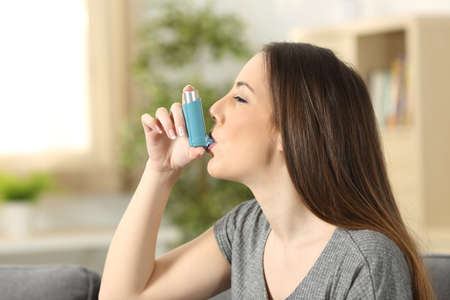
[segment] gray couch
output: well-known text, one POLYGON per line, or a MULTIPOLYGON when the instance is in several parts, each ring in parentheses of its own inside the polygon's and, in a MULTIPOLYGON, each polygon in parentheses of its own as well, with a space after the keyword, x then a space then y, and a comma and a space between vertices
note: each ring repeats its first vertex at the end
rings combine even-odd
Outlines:
POLYGON ((433 288, 437 296, 437 300, 450 300, 450 254, 445 254, 429 253, 422 255, 426 266, 431 277, 433 288))
MULTIPOLYGON (((99 274, 82 266, 67 264, 55 265, 4 265, 0 266, 0 300, 91 300, 98 299, 98 295, 101 278, 99 274)), ((450 254, 424 254, 423 258, 431 277, 433 287, 438 296, 437 300, 450 299, 450 254)), ((223 300, 231 299, 229 290, 210 299, 223 300)))
POLYGON ((69 264, 52 264, 48 265, 0 265, 0 300, 7 300, 91 300, 98 299, 99 288, 101 279, 99 274, 82 266, 69 264))

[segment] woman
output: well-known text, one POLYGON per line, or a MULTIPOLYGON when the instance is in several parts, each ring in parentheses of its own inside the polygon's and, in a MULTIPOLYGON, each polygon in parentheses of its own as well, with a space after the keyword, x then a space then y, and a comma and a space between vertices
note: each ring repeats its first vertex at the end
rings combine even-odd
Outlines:
POLYGON ((155 259, 156 236, 170 191, 184 167, 206 153, 202 147, 189 147, 181 105, 178 101, 172 105, 170 116, 165 108, 158 108, 155 119, 146 113, 142 117, 149 157, 140 183, 115 233, 107 255, 100 293, 100 299, 206 299, 231 287, 232 299, 433 299, 430 283, 416 245, 405 227, 392 194, 381 149, 374 113, 366 86, 358 74, 327 49, 303 43, 278 42, 268 44, 246 63, 230 92, 210 107, 210 114, 216 123, 211 135, 218 142, 211 150, 212 159, 207 163, 210 176, 240 182, 250 188, 255 198, 241 203, 195 239, 155 259), (179 137, 169 138, 176 129, 179 137))

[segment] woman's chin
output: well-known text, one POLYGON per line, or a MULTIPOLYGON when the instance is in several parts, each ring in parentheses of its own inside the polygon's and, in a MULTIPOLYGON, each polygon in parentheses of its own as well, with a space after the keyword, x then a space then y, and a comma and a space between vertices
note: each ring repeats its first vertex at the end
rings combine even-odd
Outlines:
POLYGON ((208 161, 207 166, 207 171, 209 175, 215 178, 220 179, 226 179, 222 177, 224 176, 223 175, 218 168, 218 166, 215 161, 214 163, 214 159, 213 157, 208 161))

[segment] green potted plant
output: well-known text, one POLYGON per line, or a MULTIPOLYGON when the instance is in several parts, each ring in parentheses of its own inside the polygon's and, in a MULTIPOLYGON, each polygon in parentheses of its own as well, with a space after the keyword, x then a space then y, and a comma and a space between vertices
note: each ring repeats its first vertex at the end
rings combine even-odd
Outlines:
POLYGON ((8 236, 15 237, 21 237, 29 234, 33 208, 38 201, 41 194, 52 187, 54 187, 50 175, 40 172, 34 172, 27 176, 19 176, 10 174, 4 173, 0 173, 0 198, 2 202, 1 205, 1 218, 3 222, 3 230, 8 236))
MULTIPOLYGON (((221 98, 232 87, 234 78, 220 85, 207 83, 208 74, 202 74, 203 64, 208 63, 212 65, 227 57, 243 63, 255 52, 246 45, 244 23, 232 14, 220 15, 214 12, 210 1, 205 7, 195 8, 191 5, 187 6, 178 1, 164 1, 161 7, 152 6, 152 10, 159 13, 140 24, 137 44, 138 50, 132 64, 133 77, 145 96, 147 102, 131 115, 127 127, 123 129, 122 144, 123 153, 122 164, 125 174, 133 174, 127 178, 129 188, 133 189, 140 176, 146 157, 146 150, 140 117, 144 113, 155 114, 157 108, 162 106, 169 109, 174 101, 181 102, 181 90, 188 83, 198 89, 202 99, 206 129, 211 130, 213 123, 206 110, 217 100, 221 98), (209 61, 200 55, 206 53, 209 61)), ((167 246, 170 248, 175 247, 192 239, 210 226, 213 222, 239 203, 253 197, 249 189, 243 185, 233 182, 212 178, 207 172, 206 167, 208 159, 207 154, 186 168, 172 190, 164 216, 181 233, 179 239, 167 246)))

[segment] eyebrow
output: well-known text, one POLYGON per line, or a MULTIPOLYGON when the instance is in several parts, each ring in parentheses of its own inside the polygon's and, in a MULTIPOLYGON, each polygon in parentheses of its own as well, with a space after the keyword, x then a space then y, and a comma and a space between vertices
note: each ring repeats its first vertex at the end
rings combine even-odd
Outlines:
POLYGON ((255 94, 255 92, 253 88, 247 83, 242 81, 238 81, 236 84, 237 87, 244 86, 245 86, 252 91, 253 94, 255 94))

